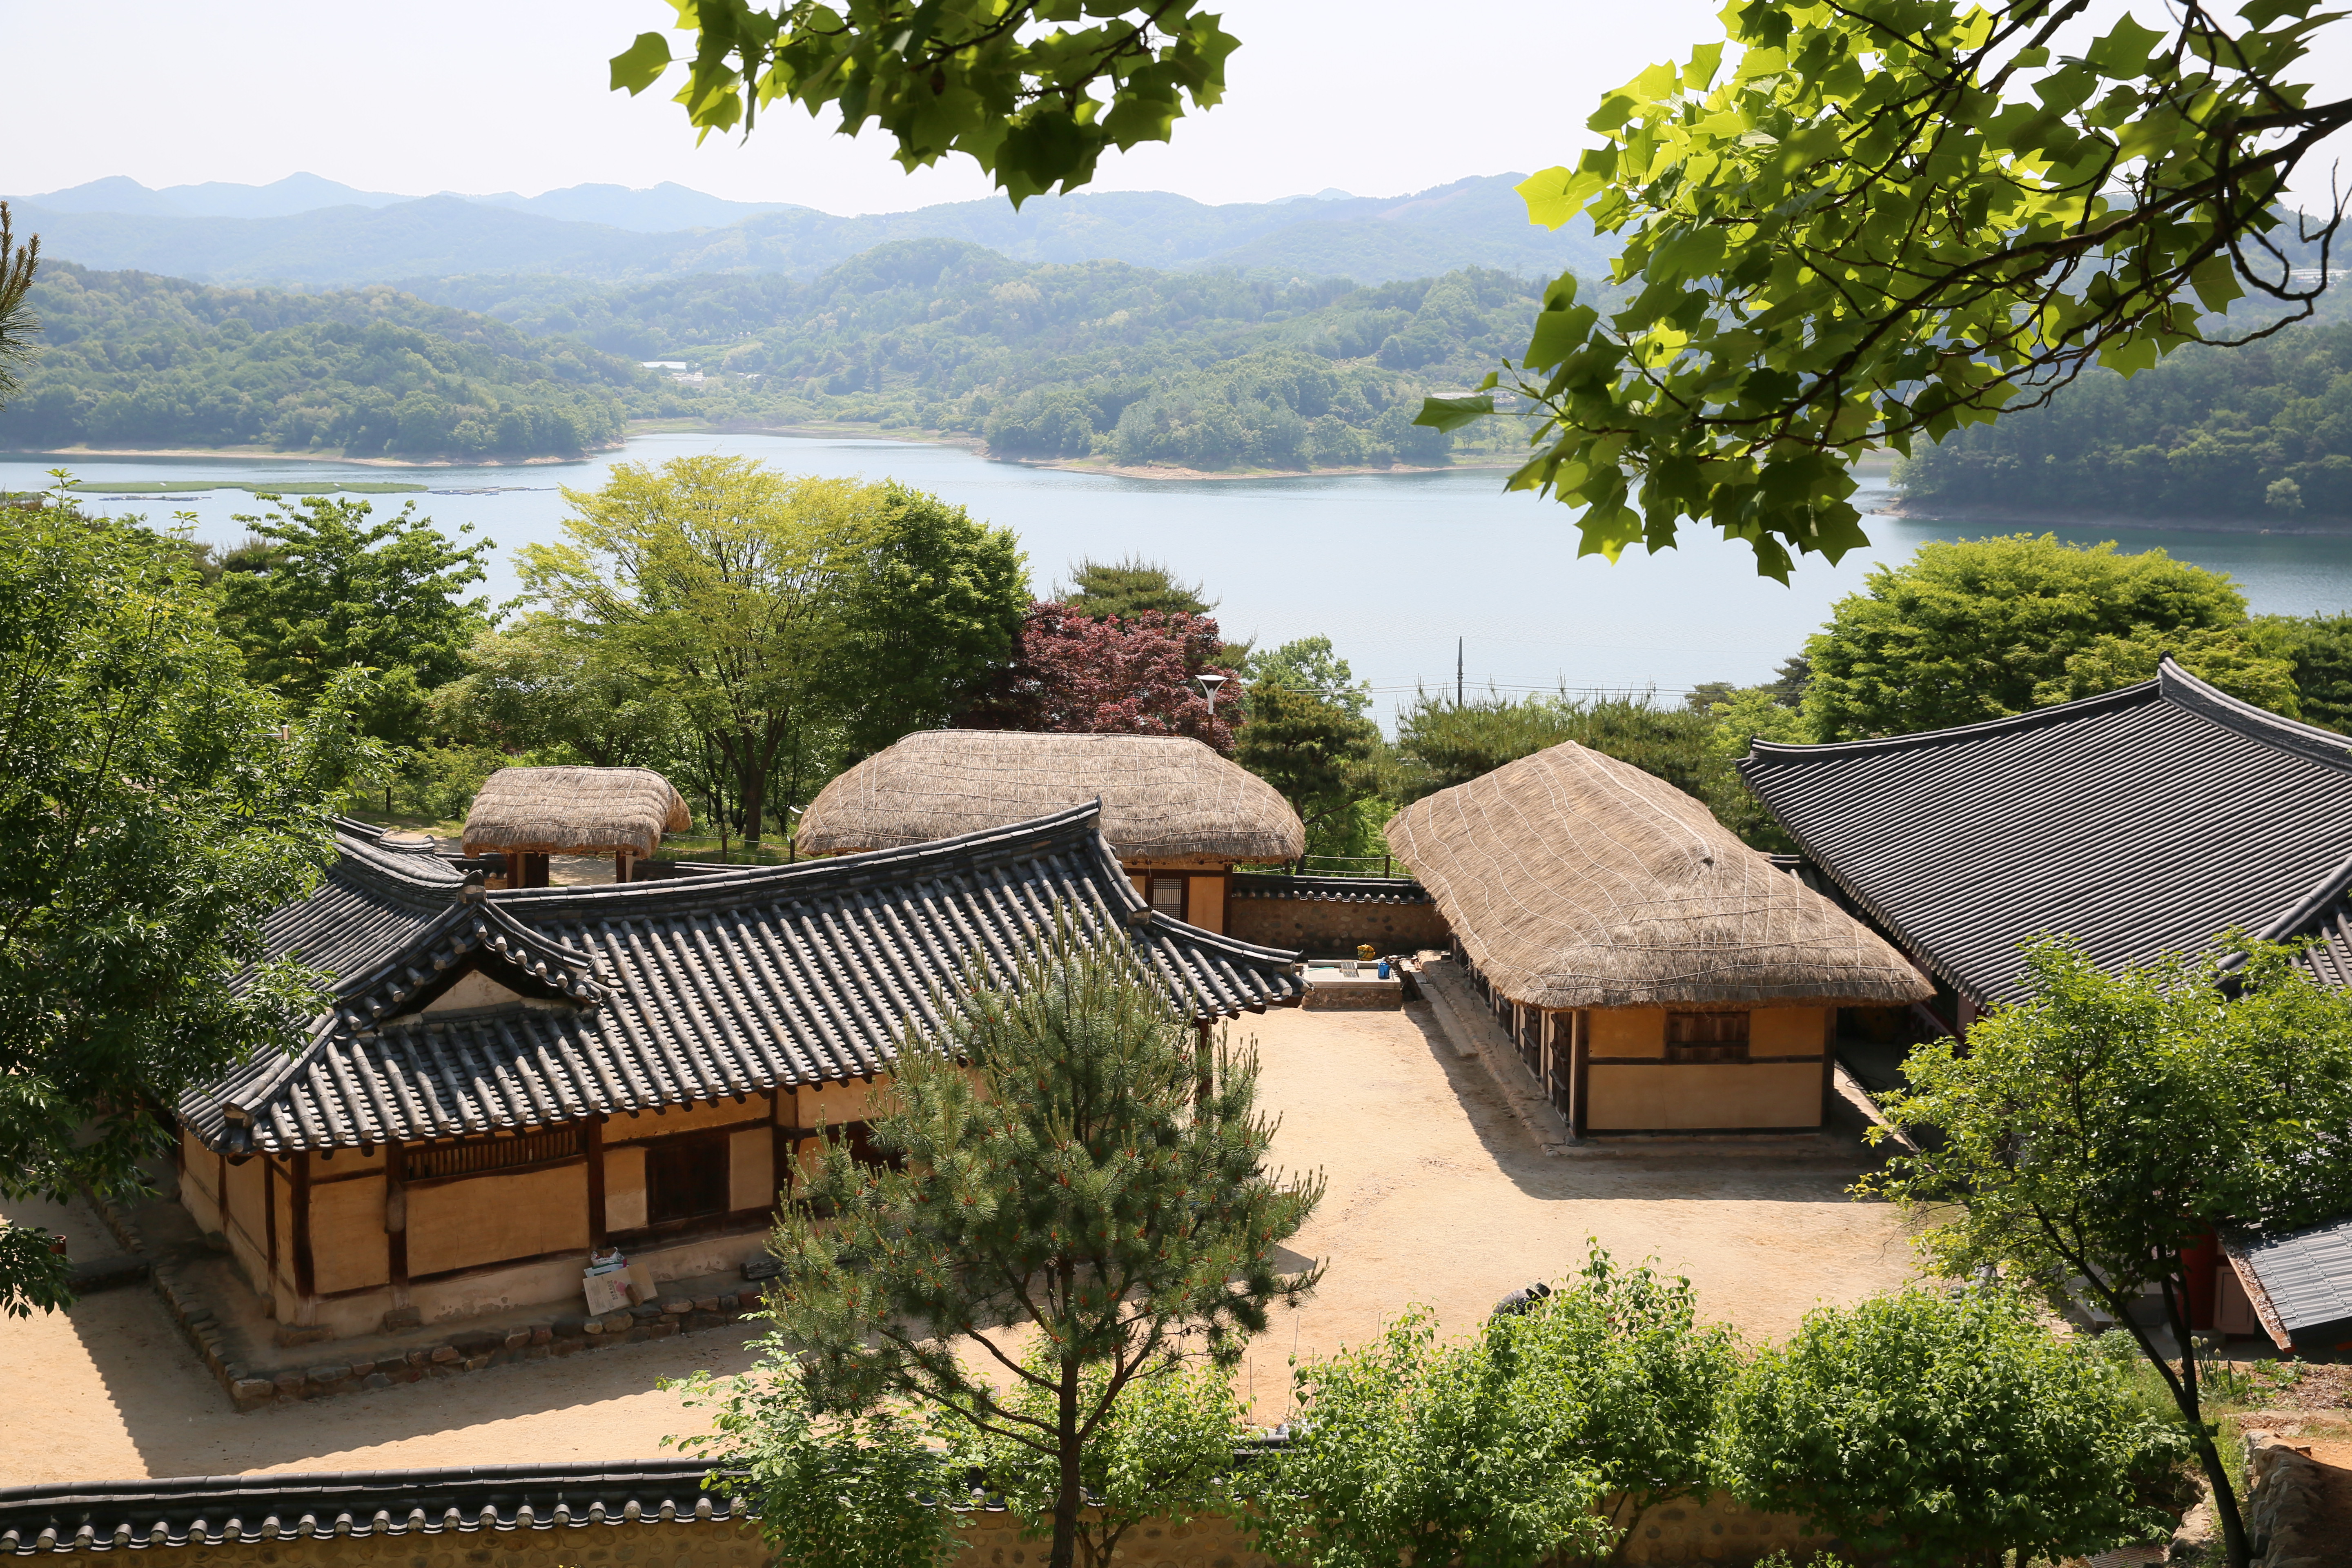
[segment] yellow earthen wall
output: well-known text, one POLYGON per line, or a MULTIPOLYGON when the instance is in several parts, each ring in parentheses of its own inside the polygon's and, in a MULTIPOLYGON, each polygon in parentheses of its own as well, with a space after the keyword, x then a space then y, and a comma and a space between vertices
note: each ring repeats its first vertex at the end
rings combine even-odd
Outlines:
POLYGON ((1625 1008, 1618 1009, 1595 1009, 1590 1013, 1590 1054, 1594 1057, 1638 1056, 1664 1058, 1665 1040, 1665 1011, 1658 1008, 1625 1008))
POLYGON ((1807 1128, 1820 1125, 1822 1069, 1814 1064, 1663 1064, 1656 1066, 1592 1064, 1588 1069, 1590 1105, 1585 1125, 1595 1131, 1807 1128))
POLYGON ((730 1140, 730 1209, 739 1210, 772 1206, 777 1195, 773 1180, 774 1134, 769 1127, 764 1126, 733 1134, 730 1140))
POLYGON ((1749 1055, 1754 1056, 1820 1055, 1825 1046, 1826 1009, 1819 1007, 1758 1009, 1750 1014, 1749 1055))
POLYGON ((221 1227, 230 1245, 231 1258, 257 1289, 267 1289, 267 1222, 264 1202, 264 1158, 257 1156, 228 1164, 226 1172, 226 1223, 221 1227))
POLYGON ((315 1178, 322 1179, 351 1174, 358 1171, 382 1169, 384 1163, 383 1146, 378 1145, 365 1152, 348 1147, 320 1152, 314 1156, 313 1174, 315 1178))
POLYGON ((181 1202, 203 1231, 216 1232, 223 1229, 218 1190, 218 1157, 197 1140, 193 1132, 183 1130, 182 1142, 181 1202))
POLYGON ((646 1159, 642 1146, 607 1147, 604 1153, 606 1220, 608 1233, 637 1229, 647 1224, 647 1202, 645 1168, 646 1159))
POLYGON ((385 1179, 381 1175, 371 1175, 322 1184, 314 1181, 310 1190, 310 1228, 314 1286, 319 1292, 327 1293, 385 1284, 389 1281, 388 1239, 384 1232, 385 1179))
POLYGON ((1225 929, 1225 879, 1221 876, 1188 878, 1188 922, 1206 931, 1222 933, 1225 929))
POLYGON ((587 1173, 583 1163, 507 1175, 485 1175, 409 1188, 407 1194, 407 1257, 412 1277, 588 1247, 587 1173))

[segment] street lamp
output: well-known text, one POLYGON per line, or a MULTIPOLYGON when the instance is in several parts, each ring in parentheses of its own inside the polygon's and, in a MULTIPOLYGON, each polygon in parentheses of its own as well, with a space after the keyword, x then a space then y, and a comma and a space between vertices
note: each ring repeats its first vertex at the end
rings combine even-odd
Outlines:
POLYGON ((1204 672, 1194 678, 1207 699, 1210 718, 1213 719, 1214 706, 1219 689, 1229 679, 1227 676, 1213 672, 1204 672))

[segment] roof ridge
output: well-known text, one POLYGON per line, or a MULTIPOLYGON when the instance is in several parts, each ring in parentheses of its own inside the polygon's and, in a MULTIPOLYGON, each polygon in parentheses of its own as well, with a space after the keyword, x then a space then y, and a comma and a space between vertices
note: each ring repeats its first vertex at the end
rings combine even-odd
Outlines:
POLYGON ((1751 763, 1765 760, 1784 763, 1917 749, 1931 744, 2013 731, 2022 731, 2162 698, 2159 677, 2063 703, 2030 709, 2019 713, 1937 729, 1843 742, 1805 743, 1752 740, 1749 756, 1735 764, 1744 771, 1751 763))
POLYGON ((2161 659, 2157 679, 2168 701, 2255 739, 2347 771, 2352 771, 2352 738, 2275 713, 2223 691, 2184 669, 2168 655, 2161 659))
POLYGON ((396 850, 384 848, 379 843, 348 834, 339 827, 336 834, 337 863, 327 872, 330 879, 362 883, 394 897, 434 908, 453 899, 465 881, 464 875, 436 854, 424 850, 396 850))

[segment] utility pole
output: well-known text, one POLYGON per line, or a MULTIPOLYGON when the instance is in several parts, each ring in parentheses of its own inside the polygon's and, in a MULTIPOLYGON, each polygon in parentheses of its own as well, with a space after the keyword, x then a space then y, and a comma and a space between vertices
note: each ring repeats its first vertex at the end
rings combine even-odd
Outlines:
POLYGON ((1465 684, 1464 678, 1464 649, 1465 638, 1457 637, 1457 710, 1464 705, 1465 684))

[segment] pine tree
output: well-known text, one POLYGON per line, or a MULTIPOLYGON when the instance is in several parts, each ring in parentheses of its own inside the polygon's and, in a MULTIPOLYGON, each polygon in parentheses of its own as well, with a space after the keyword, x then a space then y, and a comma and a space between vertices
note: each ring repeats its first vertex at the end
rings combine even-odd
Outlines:
POLYGON ((1264 1169, 1276 1123, 1256 1110, 1255 1052, 1209 1048, 1113 929, 1067 922, 996 974, 973 973, 964 999, 943 1005, 942 1048, 902 1041, 892 1110, 873 1121, 870 1142, 888 1161, 860 1164, 835 1137, 780 1223, 772 1246, 784 1264, 770 1301, 782 1338, 799 1348, 813 1402, 835 1413, 912 1404, 1056 1463, 1051 1564, 1071 1568, 1082 1498, 1083 1458, 1125 1392, 1186 1359, 1230 1369, 1276 1301, 1296 1305, 1320 1272, 1277 1273, 1277 1245, 1297 1233, 1322 1194, 1320 1176, 1285 1181, 1264 1169))

